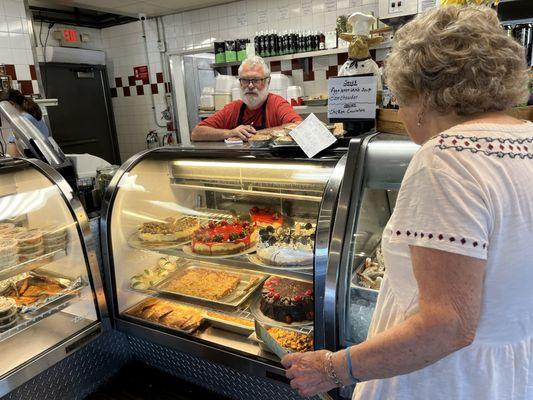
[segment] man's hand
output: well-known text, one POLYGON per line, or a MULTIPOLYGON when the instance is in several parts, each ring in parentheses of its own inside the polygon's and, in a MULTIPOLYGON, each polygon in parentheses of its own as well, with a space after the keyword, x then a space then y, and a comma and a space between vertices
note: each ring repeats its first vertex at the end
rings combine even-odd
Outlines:
POLYGON ((256 131, 251 125, 239 125, 239 126, 229 131, 226 138, 235 137, 242 139, 243 141, 247 141, 256 131))

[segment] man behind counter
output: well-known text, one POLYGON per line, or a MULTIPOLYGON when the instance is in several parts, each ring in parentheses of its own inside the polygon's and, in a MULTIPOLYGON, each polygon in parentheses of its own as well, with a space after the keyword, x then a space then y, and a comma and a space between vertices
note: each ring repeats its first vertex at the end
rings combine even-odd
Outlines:
POLYGON ((279 126, 294 122, 301 122, 301 118, 284 98, 278 95, 268 92, 270 80, 270 71, 268 66, 261 57, 255 56, 243 61, 238 71, 242 100, 233 101, 211 116, 201 122, 193 129, 191 136, 192 141, 218 141, 233 137, 247 141, 256 131, 267 128, 279 126))

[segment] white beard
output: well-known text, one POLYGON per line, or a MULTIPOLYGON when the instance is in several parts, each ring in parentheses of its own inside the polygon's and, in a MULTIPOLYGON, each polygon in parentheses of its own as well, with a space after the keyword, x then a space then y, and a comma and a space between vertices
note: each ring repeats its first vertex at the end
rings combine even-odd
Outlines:
POLYGON ((259 90, 256 89, 250 90, 248 88, 244 89, 241 88, 241 98, 248 108, 252 109, 256 109, 263 104, 266 99, 268 95, 268 87, 263 88, 265 89, 259 90))

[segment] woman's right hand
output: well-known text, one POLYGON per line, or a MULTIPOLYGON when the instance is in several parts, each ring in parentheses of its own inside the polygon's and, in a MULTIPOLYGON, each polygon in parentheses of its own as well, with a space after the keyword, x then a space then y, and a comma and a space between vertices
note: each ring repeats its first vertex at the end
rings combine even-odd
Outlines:
POLYGON ((227 138, 234 137, 236 137, 242 139, 243 141, 247 141, 256 131, 251 125, 240 125, 235 128, 229 131, 228 134, 227 138))

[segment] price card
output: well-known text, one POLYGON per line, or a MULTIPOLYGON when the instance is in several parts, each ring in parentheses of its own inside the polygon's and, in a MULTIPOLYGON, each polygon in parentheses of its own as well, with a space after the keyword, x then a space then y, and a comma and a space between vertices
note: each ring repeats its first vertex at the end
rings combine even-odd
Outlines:
POLYGON ((302 149, 310 159, 311 158, 321 151, 332 145, 337 140, 318 118, 312 113, 308 117, 293 130, 289 134, 302 149))
POLYGON ((339 77, 330 77, 328 81, 329 98, 328 103, 328 119, 332 122, 339 122, 363 120, 372 120, 376 118, 377 83, 375 75, 366 74, 362 75, 339 77))

